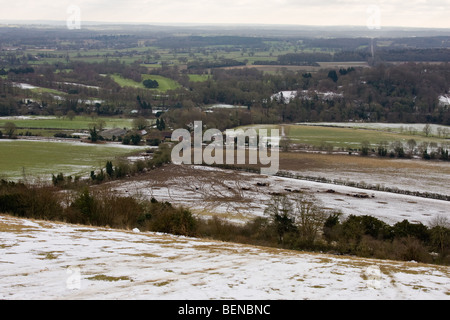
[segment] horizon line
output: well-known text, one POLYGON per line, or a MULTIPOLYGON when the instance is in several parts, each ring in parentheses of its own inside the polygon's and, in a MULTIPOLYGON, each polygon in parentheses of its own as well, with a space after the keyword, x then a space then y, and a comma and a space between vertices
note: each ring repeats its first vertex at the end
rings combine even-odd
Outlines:
MULTIPOLYGON (((367 29, 367 26, 363 25, 348 25, 344 24, 340 25, 324 25, 302 24, 284 24, 276 23, 272 24, 268 23, 222 23, 200 22, 141 22, 122 21, 118 22, 108 21, 99 21, 90 20, 80 22, 86 26, 99 26, 103 25, 112 26, 122 26, 126 25, 131 26, 151 26, 153 25, 171 27, 186 26, 197 27, 204 27, 208 26, 217 27, 238 27, 240 26, 269 27, 300 28, 298 27, 317 28, 356 28, 367 29)), ((47 20, 49 19, 42 20, 34 19, 32 20, 28 19, 24 20, 16 19, 0 19, 0 26, 3 25, 17 24, 22 25, 36 25, 59 26, 66 26, 66 20, 47 20)), ((428 27, 406 26, 381 26, 381 28, 377 30, 370 30, 375 32, 379 32, 383 29, 395 29, 430 30, 443 30, 450 31, 450 27, 446 28, 442 27, 428 27)))

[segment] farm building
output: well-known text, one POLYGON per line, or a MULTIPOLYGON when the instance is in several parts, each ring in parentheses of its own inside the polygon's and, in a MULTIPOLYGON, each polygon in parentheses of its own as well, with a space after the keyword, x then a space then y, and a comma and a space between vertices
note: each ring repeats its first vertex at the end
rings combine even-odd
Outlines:
POLYGON ((115 140, 113 139, 114 137, 117 138, 122 137, 126 135, 128 131, 124 129, 118 128, 115 128, 111 129, 103 130, 100 134, 102 137, 108 140, 115 140))

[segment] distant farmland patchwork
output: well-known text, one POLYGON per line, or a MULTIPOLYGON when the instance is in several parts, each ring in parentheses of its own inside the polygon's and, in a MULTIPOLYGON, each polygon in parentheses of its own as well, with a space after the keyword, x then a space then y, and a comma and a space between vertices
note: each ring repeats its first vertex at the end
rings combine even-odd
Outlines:
MULTIPOLYGON (((85 144, 72 141, 62 142, 42 141, 0 140, 0 164, 2 169, 1 176, 19 178, 25 173, 31 176, 42 170, 44 175, 56 174, 60 171, 69 174, 76 174, 103 167, 105 161, 120 156, 127 155, 136 151, 119 144, 85 144)), ((338 172, 347 172, 347 178, 362 180, 368 180, 371 171, 375 182, 390 185, 395 182, 388 176, 407 178, 405 170, 417 179, 420 175, 435 187, 442 181, 436 169, 446 176, 448 167, 444 164, 407 160, 398 160, 352 157, 348 157, 344 155, 318 155, 301 153, 283 152, 281 156, 280 169, 331 177, 335 178, 339 177, 338 172), (388 179, 383 183, 384 177, 388 179), (359 178, 356 174, 362 174, 359 178), (435 184, 434 179, 439 182, 435 184)), ((404 143, 413 138, 418 145, 423 142, 434 143, 438 145, 448 143, 447 139, 440 138, 435 135, 427 137, 419 130, 422 126, 416 125, 416 134, 410 134, 405 130, 392 129, 388 126, 376 129, 376 124, 369 128, 310 125, 301 125, 260 125, 253 128, 278 128, 289 140, 290 144, 306 145, 319 150, 328 145, 337 150, 342 150, 347 153, 348 148, 358 150, 361 146, 361 142, 368 141, 374 149, 377 144, 383 141, 390 143, 398 140, 404 143)), ((32 128, 41 134, 46 131, 56 132, 68 130, 72 132, 86 130, 97 121, 103 121, 105 128, 132 128, 132 119, 114 118, 95 118, 78 116, 73 119, 52 117, 20 117, 0 118, 0 128, 4 126, 6 122, 14 122, 18 128, 16 133, 22 133, 32 128)))

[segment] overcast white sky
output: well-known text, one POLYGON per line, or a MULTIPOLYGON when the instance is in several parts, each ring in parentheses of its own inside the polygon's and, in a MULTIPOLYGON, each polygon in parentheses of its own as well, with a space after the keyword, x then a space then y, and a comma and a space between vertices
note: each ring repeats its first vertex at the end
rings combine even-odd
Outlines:
POLYGON ((396 26, 442 28, 450 28, 450 0, 413 0, 409 1, 389 0, 269 0, 128 0, 0 0, 0 20, 54 20, 65 21, 72 17, 72 13, 67 11, 70 6, 76 6, 80 8, 81 23, 88 21, 113 22, 151 23, 201 23, 268 24, 321 25, 365 25, 396 26))

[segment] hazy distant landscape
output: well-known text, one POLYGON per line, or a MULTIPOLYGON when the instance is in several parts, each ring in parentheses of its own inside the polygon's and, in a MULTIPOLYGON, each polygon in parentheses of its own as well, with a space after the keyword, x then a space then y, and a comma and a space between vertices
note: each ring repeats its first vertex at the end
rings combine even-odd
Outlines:
MULTIPOLYGON (((134 280, 136 298, 255 299, 261 291, 267 299, 329 299, 357 294, 373 300, 387 297, 444 299, 449 295, 450 227, 449 212, 450 144, 450 28, 325 26, 251 24, 131 23, 82 22, 81 28, 68 28, 66 21, 10 20, 0 19, 0 248, 5 254, 0 259, 2 282, 0 297, 5 299, 42 298, 30 289, 37 286, 35 268, 49 268, 43 277, 55 285, 43 293, 51 298, 123 298, 134 280), (264 164, 173 164, 171 152, 177 142, 170 138, 175 129, 185 129, 193 135, 198 121, 202 121, 201 134, 212 128, 224 133, 228 129, 279 129, 279 171, 272 177, 259 173, 264 164), (89 248, 98 255, 94 264, 80 263, 90 254, 81 252, 72 263, 69 254, 77 248, 68 244, 78 229, 95 236, 115 232, 105 256, 98 254, 100 247, 89 248), (299 264, 307 268, 327 267, 316 282, 295 273, 266 287, 262 282, 267 278, 261 257, 271 257, 281 274, 299 264), (68 265, 80 267, 85 286, 75 292, 51 282, 49 272, 58 272, 68 265), (134 258, 158 260, 165 272, 155 272, 153 280, 139 273, 131 276, 137 267, 134 258), (369 291, 361 288, 367 278, 363 274, 369 265, 380 265, 384 286, 369 291), (182 253, 201 254, 192 270, 182 273, 182 253), (231 252, 240 263, 238 271, 214 265, 231 252), (338 265, 362 277, 355 284, 347 278, 336 277, 338 265), (38 260, 35 246, 25 239, 29 235, 46 241, 38 260), (112 260, 122 266, 122 274, 113 268, 99 272, 100 264, 112 260), (253 284, 246 283, 258 262, 259 268, 253 284), (27 277, 12 270, 18 266, 26 269, 27 277), (323 286, 333 289, 325 296, 318 295, 323 286), (133 257, 132 262, 118 257, 119 253, 133 257), (52 237, 64 240, 60 249, 52 237), (123 246, 138 247, 123 253, 123 246), (59 229, 69 230, 71 235, 63 235, 59 229), (306 281, 305 291, 296 288, 306 281), (148 242, 156 252, 142 246, 148 242), (218 281, 216 289, 210 281, 218 281)), ((246 160, 254 151, 247 139, 244 147, 246 160)), ((100 240, 83 238, 79 245, 86 246, 100 240)), ((203 140, 204 150, 211 143, 203 140)))

